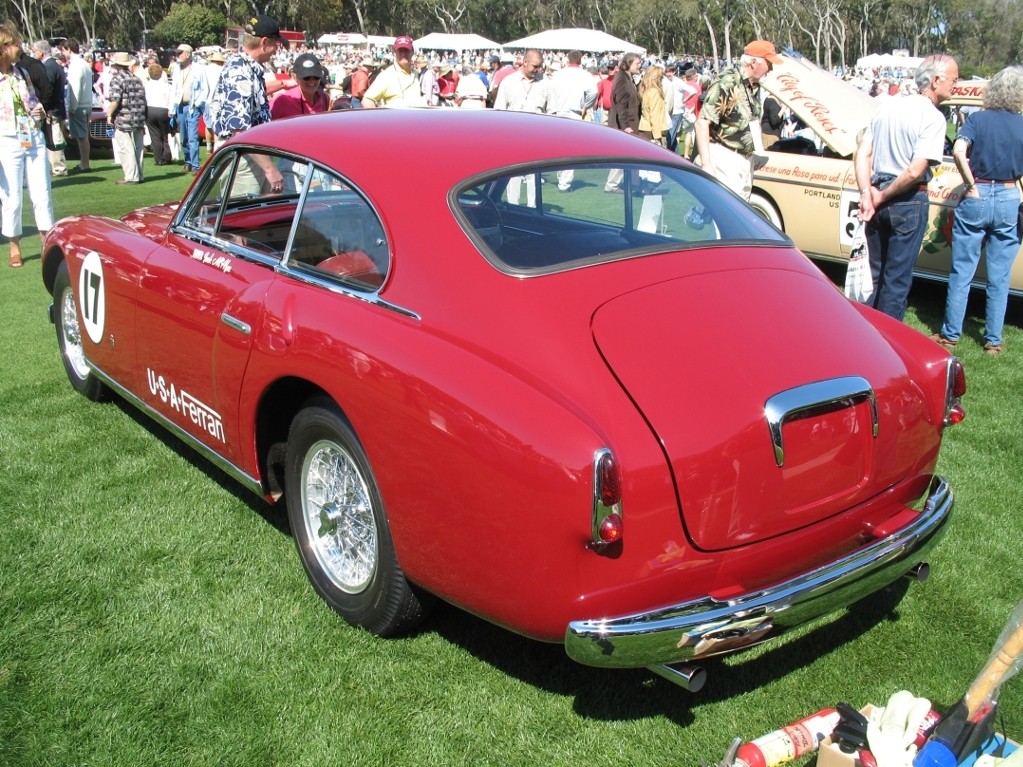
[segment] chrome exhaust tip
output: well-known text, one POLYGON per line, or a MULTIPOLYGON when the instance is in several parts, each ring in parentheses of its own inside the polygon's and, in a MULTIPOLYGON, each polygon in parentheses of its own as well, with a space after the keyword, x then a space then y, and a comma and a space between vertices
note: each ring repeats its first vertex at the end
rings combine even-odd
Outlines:
POLYGON ((929 564, 925 562, 920 562, 911 569, 905 574, 905 577, 916 582, 923 583, 929 578, 929 564))
POLYGON ((647 667, 652 671, 671 682, 693 693, 699 692, 705 684, 707 675, 704 667, 687 665, 675 666, 664 664, 658 664, 647 667))

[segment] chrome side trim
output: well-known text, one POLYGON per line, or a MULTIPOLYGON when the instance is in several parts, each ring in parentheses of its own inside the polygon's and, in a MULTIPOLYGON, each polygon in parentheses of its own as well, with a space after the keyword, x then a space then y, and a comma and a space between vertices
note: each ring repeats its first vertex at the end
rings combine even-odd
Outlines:
POLYGON ((874 438, 878 436, 878 411, 876 397, 868 381, 860 376, 848 376, 802 385, 773 395, 766 401, 764 410, 771 436, 777 466, 781 467, 784 463, 784 452, 782 432, 785 422, 799 419, 811 414, 841 409, 853 406, 857 401, 866 400, 870 404, 874 438))
POLYGON ((250 335, 252 330, 250 325, 226 313, 221 314, 221 322, 229 327, 236 330, 245 335, 250 335))
POLYGON ((740 649, 765 641, 844 607, 897 580, 928 556, 943 534, 954 503, 952 490, 942 477, 933 476, 924 507, 916 520, 892 535, 865 546, 832 563, 777 584, 723 601, 708 596, 642 613, 624 616, 572 621, 566 628, 565 647, 568 656, 583 664, 600 667, 631 668, 676 663, 740 649))
POLYGON ((324 288, 332 292, 362 301, 396 313, 417 321, 421 321, 420 315, 412 310, 380 298, 376 292, 362 291, 353 288, 349 288, 326 276, 315 275, 305 270, 286 264, 282 264, 277 267, 278 272, 298 281, 324 288))
POLYGON ((129 391, 91 363, 87 363, 91 369, 103 382, 134 407, 170 431, 179 439, 198 452, 220 469, 244 486, 248 490, 259 496, 265 496, 265 491, 260 480, 248 474, 200 441, 129 391))

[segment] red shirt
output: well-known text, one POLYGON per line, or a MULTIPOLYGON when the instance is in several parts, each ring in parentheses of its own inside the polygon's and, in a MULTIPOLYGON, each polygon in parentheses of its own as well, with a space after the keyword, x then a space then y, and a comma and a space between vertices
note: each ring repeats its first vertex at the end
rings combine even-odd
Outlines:
POLYGON ((350 88, 351 97, 361 99, 368 87, 369 83, 369 75, 368 70, 364 67, 360 66, 353 71, 351 75, 350 88))
POLYGON ((440 97, 447 99, 453 98, 456 90, 459 77, 458 73, 452 71, 447 74, 439 76, 437 82, 440 97))
POLYGON ((598 96, 597 102, 603 110, 611 110, 612 102, 613 77, 608 76, 599 81, 597 89, 598 96))

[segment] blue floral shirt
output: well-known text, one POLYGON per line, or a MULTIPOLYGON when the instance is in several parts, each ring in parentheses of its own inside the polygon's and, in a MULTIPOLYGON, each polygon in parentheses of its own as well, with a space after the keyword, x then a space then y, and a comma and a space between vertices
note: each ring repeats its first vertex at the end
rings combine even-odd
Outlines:
POLYGON ((222 70, 208 105, 211 119, 211 129, 218 138, 227 138, 239 132, 271 120, 271 114, 266 89, 263 66, 242 50, 229 59, 222 70))

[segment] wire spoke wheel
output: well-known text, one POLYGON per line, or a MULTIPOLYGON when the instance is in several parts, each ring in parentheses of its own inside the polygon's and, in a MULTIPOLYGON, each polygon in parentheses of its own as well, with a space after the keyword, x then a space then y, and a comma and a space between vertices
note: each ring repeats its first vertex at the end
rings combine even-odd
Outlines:
POLYGON ((338 588, 347 593, 358 593, 365 589, 375 573, 378 557, 378 539, 370 495, 366 482, 350 454, 339 445, 323 440, 314 444, 307 454, 302 470, 302 502, 306 531, 317 559, 325 574, 338 588))
POLYGON ((383 637, 409 632, 426 613, 421 598, 404 576, 392 541, 387 514, 367 456, 345 416, 333 401, 320 396, 312 398, 296 415, 289 429, 285 473, 285 495, 289 519, 301 560, 312 585, 327 604, 351 624, 361 626, 383 637))

